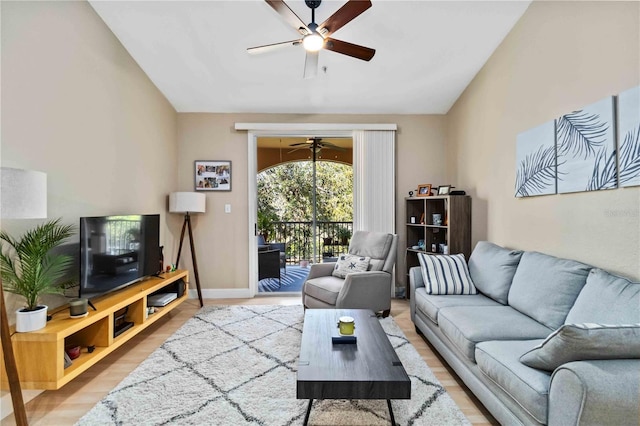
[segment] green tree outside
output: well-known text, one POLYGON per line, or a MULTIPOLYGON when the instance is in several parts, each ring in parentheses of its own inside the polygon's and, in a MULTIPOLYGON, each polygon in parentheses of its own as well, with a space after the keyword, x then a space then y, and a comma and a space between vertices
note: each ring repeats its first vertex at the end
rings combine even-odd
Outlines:
MULTIPOLYGON (((312 221, 312 188, 313 184, 312 171, 312 163, 308 161, 283 164, 266 170, 258 174, 257 182, 258 194, 258 212, 269 215, 275 214, 279 221, 312 221)), ((353 166, 338 163, 319 160, 316 164, 316 175, 317 189, 316 200, 318 221, 340 221, 351 222, 353 217, 353 166)))
MULTIPOLYGON (((312 239, 313 233, 311 225, 313 218, 313 164, 309 160, 282 164, 259 173, 257 179, 259 231, 269 238, 281 238, 287 241, 287 254, 310 259, 313 249, 312 239), (284 224, 279 227, 271 225, 275 222, 307 222, 307 224, 285 229, 284 224)), ((317 222, 353 222, 353 166, 327 161, 317 161, 316 166, 316 187, 317 222)), ((320 228, 316 231, 318 238, 335 237, 335 228, 331 231, 320 228)))

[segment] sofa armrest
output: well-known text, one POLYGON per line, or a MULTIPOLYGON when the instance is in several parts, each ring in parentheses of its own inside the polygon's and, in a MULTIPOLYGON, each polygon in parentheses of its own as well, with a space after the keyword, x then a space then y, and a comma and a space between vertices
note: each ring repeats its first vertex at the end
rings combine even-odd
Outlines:
POLYGON ((343 285, 338 295, 336 302, 336 308, 363 309, 371 309, 375 311, 382 311, 390 309, 391 305, 391 274, 381 271, 367 271, 347 274, 343 285))
POLYGON ((571 362, 563 365, 555 370, 551 378, 549 397, 548 426, 562 425, 597 425, 608 424, 637 426, 640 422, 640 411, 637 406, 640 398, 640 359, 613 359, 611 360, 596 360, 571 362))
POLYGON ((412 321, 415 323, 415 318, 416 302, 415 293, 416 289, 421 287, 425 287, 420 267, 413 267, 409 269, 410 299, 410 313, 412 321))

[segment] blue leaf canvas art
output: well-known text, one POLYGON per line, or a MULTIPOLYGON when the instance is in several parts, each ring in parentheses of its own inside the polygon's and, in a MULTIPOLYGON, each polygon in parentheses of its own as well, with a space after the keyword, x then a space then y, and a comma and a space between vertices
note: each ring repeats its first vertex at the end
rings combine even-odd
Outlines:
POLYGON ((618 96, 618 124, 619 126, 618 139, 619 186, 623 187, 636 186, 640 185, 640 86, 622 92, 618 96))
POLYGON ((614 133, 613 97, 609 97, 583 108, 561 116, 556 122, 556 145, 558 166, 557 193, 564 193, 599 190, 617 188, 617 179, 616 151, 614 133))
POLYGON ((557 168, 555 146, 555 125, 553 120, 518 134, 516 145, 516 171, 515 194, 517 198, 551 194, 556 194, 556 172, 557 168))

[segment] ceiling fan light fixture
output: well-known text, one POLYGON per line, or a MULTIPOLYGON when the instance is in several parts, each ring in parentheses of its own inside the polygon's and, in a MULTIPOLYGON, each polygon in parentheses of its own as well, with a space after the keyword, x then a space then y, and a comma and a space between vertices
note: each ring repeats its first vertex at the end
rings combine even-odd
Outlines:
POLYGON ((324 39, 320 34, 316 32, 312 32, 311 34, 306 35, 303 39, 303 45, 306 51, 312 52, 316 52, 322 49, 324 43, 324 39))

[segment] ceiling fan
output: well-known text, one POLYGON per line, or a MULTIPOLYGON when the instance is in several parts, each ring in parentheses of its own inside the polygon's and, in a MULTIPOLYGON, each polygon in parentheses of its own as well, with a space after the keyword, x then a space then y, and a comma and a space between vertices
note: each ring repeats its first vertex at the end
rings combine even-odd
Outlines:
POLYGON ((311 23, 305 24, 289 7, 283 0, 265 0, 283 19, 291 25, 302 35, 301 39, 247 48, 248 53, 253 54, 260 53, 291 45, 296 46, 302 44, 306 51, 304 78, 310 78, 317 75, 318 61, 318 54, 321 49, 325 49, 366 61, 371 60, 375 53, 374 49, 342 41, 329 37, 334 33, 368 9, 372 5, 370 0, 349 0, 340 9, 319 25, 315 23, 315 9, 320 5, 322 0, 305 0, 306 5, 311 9, 311 23))
POLYGON ((336 145, 329 142, 322 142, 322 138, 314 138, 310 138, 303 142, 291 144, 290 147, 297 147, 289 152, 289 154, 298 150, 305 149, 310 149, 316 153, 320 153, 323 148, 331 149, 339 151, 346 151, 346 149, 336 145))

